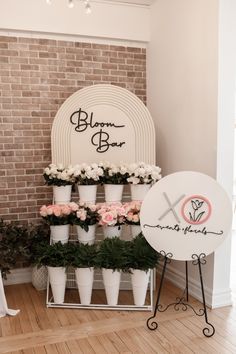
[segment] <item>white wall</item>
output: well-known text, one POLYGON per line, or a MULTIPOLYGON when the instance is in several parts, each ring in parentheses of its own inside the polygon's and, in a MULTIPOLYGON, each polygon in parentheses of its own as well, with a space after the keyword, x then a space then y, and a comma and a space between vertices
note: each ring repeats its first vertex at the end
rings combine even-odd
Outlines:
MULTIPOLYGON (((180 170, 193 170, 202 172, 218 179, 231 196, 233 149, 233 132, 232 125, 234 113, 232 109, 232 96, 236 58, 232 49, 236 32, 234 31, 229 39, 228 35, 236 15, 234 0, 157 0, 151 7, 151 35, 147 53, 148 75, 148 106, 155 121, 157 129, 157 162, 163 169, 164 175, 180 170)), ((228 240, 215 254, 208 257, 204 272, 207 303, 213 307, 231 304, 229 283, 230 257, 230 236, 228 240)), ((177 284, 184 284, 183 264, 175 262, 169 275, 177 284)), ((197 269, 192 269, 190 273, 190 289, 196 296, 200 297, 197 269)))
POLYGON ((75 5, 73 9, 69 9, 67 5, 67 0, 54 0, 50 6, 46 4, 45 0, 8 0, 4 1, 0 1, 0 29, 52 33, 67 34, 79 36, 120 39, 135 41, 143 41, 145 42, 149 40, 149 11, 148 6, 123 4, 122 3, 106 2, 101 1, 91 2, 92 13, 88 15, 85 12, 83 1, 75 1, 75 5))
POLYGON ((158 162, 162 167, 165 175, 178 170, 191 170, 202 171, 214 177, 216 170, 216 129, 217 107, 217 70, 218 58, 217 54, 218 48, 218 8, 216 0, 176 0, 158 0, 152 5, 151 14, 151 41, 147 51, 148 65, 148 106, 155 120, 158 132, 157 156, 158 162))

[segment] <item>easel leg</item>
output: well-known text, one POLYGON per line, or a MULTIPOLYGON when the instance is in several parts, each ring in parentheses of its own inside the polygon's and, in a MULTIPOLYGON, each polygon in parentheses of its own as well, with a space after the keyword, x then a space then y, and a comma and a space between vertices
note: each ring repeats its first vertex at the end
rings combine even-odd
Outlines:
MULTIPOLYGON (((206 324, 212 328, 205 327, 203 330, 203 334, 207 337, 210 337, 214 335, 215 331, 215 330, 214 326, 210 323, 209 323, 207 314, 207 310, 206 306, 205 297, 203 281, 202 275, 201 262, 201 255, 199 255, 198 260, 199 275, 200 277, 201 289, 202 293, 203 307, 205 319, 206 324)), ((205 264, 205 261, 202 263, 205 264)))
POLYGON ((186 260, 185 264, 185 268, 186 282, 186 300, 188 303, 189 299, 189 293, 188 289, 189 291, 188 284, 188 263, 186 260))
POLYGON ((158 328, 158 323, 156 321, 152 321, 156 316, 160 299, 162 287, 163 286, 164 276, 166 268, 166 266, 168 262, 168 259, 165 255, 164 262, 160 283, 158 291, 156 304, 155 307, 153 316, 149 317, 146 323, 148 328, 151 330, 154 330, 158 328), (150 322, 151 320, 151 324, 150 322))

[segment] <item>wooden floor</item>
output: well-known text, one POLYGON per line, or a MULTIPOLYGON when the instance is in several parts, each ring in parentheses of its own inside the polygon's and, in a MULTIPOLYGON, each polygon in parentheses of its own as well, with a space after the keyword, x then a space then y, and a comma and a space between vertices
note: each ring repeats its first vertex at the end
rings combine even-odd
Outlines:
MULTIPOLYGON (((147 330, 146 321, 151 314, 150 312, 107 311, 97 310, 65 309, 45 308, 45 292, 38 292, 29 284, 6 286, 5 289, 9 307, 22 310, 16 317, 5 317, 0 319, 0 353, 28 354, 35 353, 39 354, 70 353, 96 353, 100 354, 107 353, 145 353, 149 354, 156 353, 172 353, 176 354, 195 353, 199 354, 204 353, 236 353, 236 307, 217 309, 208 312, 209 320, 215 325, 216 333, 211 339, 203 336, 204 319, 193 314, 192 310, 175 312, 172 308, 164 313, 158 315, 159 328, 154 331, 147 330)), ((167 283, 164 289, 163 297, 168 304, 179 294, 179 290, 167 283)), ((197 302, 190 298, 191 305, 198 306, 197 302)))

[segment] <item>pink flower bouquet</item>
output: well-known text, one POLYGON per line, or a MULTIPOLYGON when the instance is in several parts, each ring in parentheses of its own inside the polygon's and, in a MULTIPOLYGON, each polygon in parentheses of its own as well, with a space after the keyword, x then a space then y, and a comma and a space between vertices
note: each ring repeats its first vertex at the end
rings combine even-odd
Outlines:
POLYGON ((49 206, 43 205, 40 209, 40 214, 45 221, 50 225, 62 225, 71 224, 72 213, 77 209, 75 208, 79 209, 76 203, 71 202, 71 203, 66 204, 62 204, 48 205, 49 206))
POLYGON ((126 203, 125 202, 124 207, 126 214, 126 223, 132 225, 140 225, 140 216, 141 202, 139 201, 131 201, 133 202, 126 203))
POLYGON ((120 203, 111 203, 107 204, 105 203, 101 203, 103 204, 99 204, 98 215, 99 213, 99 225, 106 226, 118 226, 124 224, 126 219, 126 211, 122 204, 120 203))
POLYGON ((99 216, 97 210, 97 206, 92 204, 87 204, 83 202, 80 202, 77 206, 77 210, 75 210, 72 214, 72 224, 80 226, 83 229, 87 232, 88 232, 89 226, 92 225, 96 224, 98 222, 99 216))

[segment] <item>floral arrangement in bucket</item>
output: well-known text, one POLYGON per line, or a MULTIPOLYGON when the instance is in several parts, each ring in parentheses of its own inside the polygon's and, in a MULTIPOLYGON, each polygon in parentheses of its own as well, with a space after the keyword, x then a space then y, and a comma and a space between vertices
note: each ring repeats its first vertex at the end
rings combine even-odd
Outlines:
POLYGON ((120 279, 121 275, 121 271, 129 271, 127 266, 128 262, 126 247, 126 241, 122 240, 117 237, 113 237, 115 238, 109 239, 108 238, 100 242, 96 263, 98 268, 102 268, 102 273, 105 291, 108 305, 112 306, 117 305, 119 293, 120 279))
POLYGON ((47 205, 49 206, 43 205, 40 209, 40 215, 46 223, 50 225, 51 226, 55 226, 71 224, 71 220, 72 212, 78 207, 76 203, 70 202, 72 203, 64 204, 58 204, 47 205))
POLYGON ((134 185, 139 184, 152 184, 158 181, 162 177, 161 174, 161 168, 157 166, 144 163, 145 162, 139 162, 137 163, 133 163, 128 166, 128 171, 129 177, 127 178, 127 182, 134 185))
POLYGON ((92 244, 92 245, 80 243, 70 243, 71 255, 71 263, 70 261, 71 266, 75 268, 75 272, 76 280, 80 297, 80 301, 82 305, 89 305, 91 301, 92 289, 94 274, 94 268, 96 265, 97 249, 97 245, 92 244))
POLYGON ((127 241, 126 246, 126 251, 128 255, 128 265, 130 269, 131 273, 131 279, 133 292, 134 302, 135 306, 143 306, 145 302, 146 294, 148 286, 148 282, 150 277, 150 270, 156 267, 158 263, 159 258, 159 254, 151 247, 141 233, 131 241, 127 241))
POLYGON ((58 164, 51 164, 47 167, 44 170, 43 174, 45 181, 46 184, 50 186, 50 185, 61 186, 71 185, 73 184, 75 180, 74 175, 74 169, 71 165, 67 167, 60 163, 58 164))
POLYGON ((52 240, 54 243, 60 241, 64 243, 68 242, 69 236, 69 226, 72 222, 72 215, 73 211, 77 209, 77 204, 72 202, 68 204, 48 205, 49 206, 43 205, 40 209, 40 214, 43 219, 46 223, 50 225, 51 233, 52 240))
POLYGON ((75 166, 75 170, 74 174, 75 178, 75 182, 77 183, 80 199, 82 201, 89 202, 94 204, 96 200, 97 186, 98 184, 102 183, 102 179, 104 174, 104 170, 95 163, 89 164, 85 163, 81 163, 83 164, 77 165, 75 166))
POLYGON ((103 170, 104 172, 103 181, 105 193, 105 201, 108 202, 116 202, 121 201, 122 197, 123 190, 124 184, 128 183, 127 179, 129 175, 128 172, 128 165, 124 163, 121 163, 117 165, 109 162, 107 161, 103 161, 105 162, 100 162, 99 165, 103 170))
POLYGON ((49 245, 49 244, 42 245, 38 250, 38 255, 36 265, 39 266, 46 266, 48 270, 49 275, 49 279, 54 300, 54 302, 60 304, 64 302, 65 291, 66 283, 66 267, 68 267, 70 262, 70 253, 69 244, 62 244, 61 242, 57 242, 57 243, 49 245))
POLYGON ((97 210, 97 206, 92 204, 87 204, 83 202, 80 202, 77 206, 72 214, 72 218, 71 219, 73 224, 77 226, 77 231, 79 242, 93 244, 95 239, 95 235, 96 223, 97 225, 99 219, 99 215, 97 210))
POLYGON ((74 172, 75 182, 79 185, 92 185, 101 183, 104 174, 104 170, 96 163, 86 164, 88 163, 84 163, 74 166, 74 172))
POLYGON ((66 167, 61 164, 50 164, 49 166, 44 169, 44 173, 43 174, 45 181, 46 184, 50 186, 52 185, 53 186, 53 190, 54 202, 57 204, 62 204, 70 202, 71 198, 72 185, 73 185, 75 181, 74 174, 74 168, 71 166, 66 167))
POLYGON ((129 176, 126 181, 130 184, 131 188, 131 199, 134 200, 143 200, 150 187, 160 179, 161 179, 161 168, 157 166, 153 165, 150 165, 143 162, 137 162, 139 163, 134 163, 130 164, 128 170, 129 176))
POLYGON ((126 211, 122 203, 116 202, 118 203, 111 203, 107 204, 107 203, 98 204, 99 225, 103 226, 104 236, 107 237, 111 238, 116 236, 120 236, 121 232, 121 226, 125 223, 126 217, 126 211))
POLYGON ((126 213, 126 224, 130 225, 131 229, 131 233, 133 237, 137 236, 141 231, 140 221, 140 217, 141 201, 130 201, 132 202, 125 203, 124 206, 126 213))

